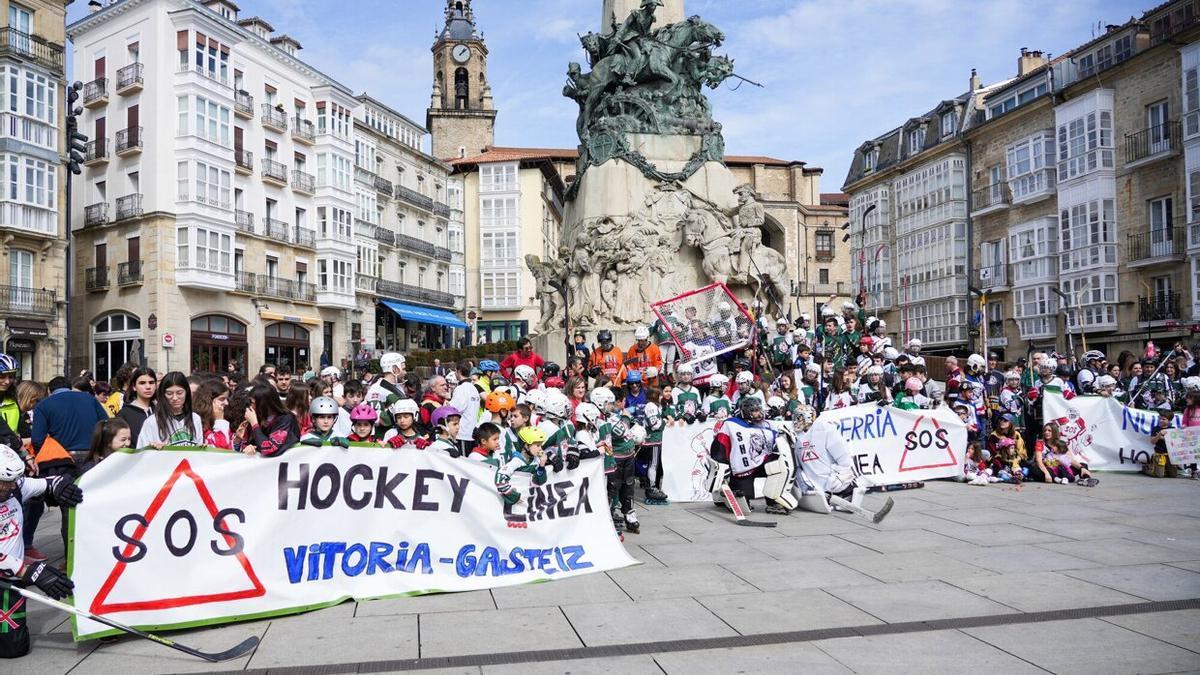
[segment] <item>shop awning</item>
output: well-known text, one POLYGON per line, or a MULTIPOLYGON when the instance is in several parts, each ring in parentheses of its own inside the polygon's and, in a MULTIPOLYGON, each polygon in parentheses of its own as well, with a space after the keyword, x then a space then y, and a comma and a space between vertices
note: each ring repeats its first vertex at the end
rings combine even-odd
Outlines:
POLYGON ((37 320, 14 318, 9 318, 6 323, 12 335, 42 338, 48 336, 48 328, 47 323, 43 320, 37 320))
POLYGON ((291 315, 287 315, 280 312, 266 311, 259 311, 259 318, 271 321, 282 321, 317 326, 321 326, 323 321, 318 317, 314 317, 291 315))
POLYGON ((421 323, 446 326, 463 329, 467 328, 467 324, 448 311, 440 310, 407 304, 391 300, 380 300, 380 303, 397 314, 400 318, 421 323))

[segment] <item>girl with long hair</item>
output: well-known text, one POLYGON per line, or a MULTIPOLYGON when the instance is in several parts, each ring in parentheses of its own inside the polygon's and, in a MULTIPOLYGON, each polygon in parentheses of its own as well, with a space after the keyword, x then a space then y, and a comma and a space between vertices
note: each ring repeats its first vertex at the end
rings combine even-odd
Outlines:
POLYGON ((137 368, 130 376, 128 383, 128 388, 124 396, 124 404, 117 415, 126 421, 135 440, 140 437, 141 430, 147 419, 153 415, 154 398, 157 391, 158 383, 157 375, 153 369, 147 368, 137 368))
POLYGON ((132 445, 128 424, 122 418, 117 417, 97 423, 93 433, 90 449, 81 467, 81 474, 86 472, 114 452, 132 445))
POLYGON ((137 448, 153 447, 159 449, 170 444, 190 444, 199 445, 203 443, 203 426, 199 416, 193 410, 191 391, 187 377, 179 371, 173 371, 166 374, 158 388, 155 398, 153 419, 144 423, 137 439, 137 448))
POLYGON ((224 414, 229 401, 229 392, 222 380, 214 378, 203 382, 198 386, 193 399, 194 408, 201 420, 205 445, 231 451, 233 447, 230 431, 230 425, 224 414))
POLYGON ((278 392, 269 384, 257 383, 249 393, 252 404, 244 411, 245 420, 249 425, 249 444, 243 447, 242 452, 248 454, 258 453, 267 456, 274 456, 282 453, 297 443, 301 435, 299 424, 295 416, 280 402, 278 392))

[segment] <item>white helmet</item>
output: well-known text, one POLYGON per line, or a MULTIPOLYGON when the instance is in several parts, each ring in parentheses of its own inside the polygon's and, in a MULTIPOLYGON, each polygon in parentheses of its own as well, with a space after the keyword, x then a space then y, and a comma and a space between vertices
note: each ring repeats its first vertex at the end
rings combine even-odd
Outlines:
MULTIPOLYGON (((1116 379, 1111 376, 1106 374, 1107 375, 1102 375, 1096 378, 1096 387, 1101 388, 1112 386, 1116 386, 1117 382, 1116 379)), ((1195 378, 1184 378, 1185 389, 1188 387, 1187 381, 1195 378)))
POLYGON ((648 327, 644 326, 638 326, 634 332, 634 338, 637 340, 647 340, 650 336, 650 332, 648 327))
POLYGON ((752 384, 754 380, 754 376, 752 372, 748 371, 741 371, 736 375, 735 380, 738 385, 745 384, 752 384))
POLYGON ((914 347, 919 348, 922 346, 922 341, 917 338, 911 338, 906 344, 907 347, 912 348, 914 347))
POLYGON ((807 331, 801 328, 797 328, 792 331, 792 335, 795 340, 799 341, 803 341, 807 339, 807 331))
POLYGON ((986 360, 979 354, 971 354, 967 359, 967 365, 968 371, 977 373, 986 368, 986 360))
POLYGON ((548 389, 542 397, 542 402, 543 408, 547 416, 558 419, 566 419, 570 416, 571 410, 570 400, 560 389, 548 389))
POLYGON ((1021 378, 1021 371, 1015 370, 1010 370, 1005 373, 1005 378, 1006 382, 1008 381, 1015 380, 1019 381, 1021 378))
POLYGON ((453 385, 457 385, 459 382, 457 371, 451 370, 446 373, 445 378, 448 384, 453 385))
POLYGON ((23 476, 26 468, 25 464, 17 453, 10 447, 6 445, 0 445, 0 480, 8 482, 15 481, 23 476))
POLYGON ((882 319, 878 319, 877 323, 877 327, 880 328, 884 328, 886 329, 887 324, 885 323, 887 322, 882 319))
POLYGON ((1182 379, 1182 384, 1185 390, 1189 394, 1200 393, 1200 377, 1194 376, 1190 377, 1186 377, 1182 379))
POLYGON ((340 368, 331 365, 324 368, 320 371, 320 377, 330 377, 334 380, 340 380, 342 375, 340 368))
POLYGON ((841 306, 843 310, 857 310, 857 306, 855 303, 848 301, 844 301, 841 306))
POLYGON ((644 370, 644 376, 648 379, 652 379, 658 377, 659 373, 658 367, 650 366, 644 370))
POLYGON ((652 402, 647 402, 643 408, 643 412, 648 421, 657 421, 661 416, 662 412, 659 406, 652 402))
POLYGON ((786 405, 786 401, 781 397, 777 395, 771 395, 767 400, 766 404, 768 408, 772 408, 783 409, 786 405))
POLYGON ((630 428, 628 437, 636 445, 640 445, 645 441, 647 434, 646 430, 642 425, 635 424, 630 428))
POLYGON ((402 354, 394 352, 389 352, 382 355, 379 362, 379 366, 382 372, 386 374, 391 372, 394 367, 403 367, 406 362, 405 358, 402 354))
POLYGON ((418 404, 411 398, 404 398, 396 401, 388 408, 393 416, 403 414, 407 414, 417 416, 419 412, 418 404))
POLYGON ((719 312, 723 313, 727 313, 732 311, 731 305, 727 302, 722 301, 718 304, 717 308, 719 312))
POLYGON ((821 309, 821 314, 824 319, 829 317, 835 315, 835 311, 832 307, 828 305, 824 305, 821 309))
POLYGON ((814 424, 817 415, 814 408, 805 404, 798 406, 793 413, 797 422, 799 422, 804 430, 808 429, 814 424))
POLYGON ((865 370, 864 374, 867 376, 877 375, 881 376, 883 374, 883 370, 881 366, 875 365, 869 365, 865 370))
POLYGON ((820 375, 822 369, 821 365, 814 362, 807 364, 805 368, 805 372, 809 372, 820 375))
POLYGON ((594 403, 584 401, 578 404, 575 410, 575 419, 591 426, 597 425, 603 417, 603 415, 600 410, 594 403))
POLYGON ((890 361, 894 361, 898 358, 900 354, 893 346, 888 346, 883 349, 882 355, 884 359, 890 361))
POLYGON ((803 311, 800 315, 802 322, 811 322, 812 320, 811 314, 803 311))
POLYGON ((525 393, 524 402, 536 411, 541 412, 545 412, 546 390, 542 389, 533 389, 525 393))
POLYGON ((605 387, 599 387, 592 390, 589 397, 590 402, 601 409, 615 402, 615 396, 609 388, 605 387))
POLYGON ((723 390, 728 386, 729 380, 728 376, 721 373, 715 373, 709 377, 708 384, 712 387, 723 390))
POLYGON ((785 326, 789 325, 789 321, 784 317, 781 316, 776 319, 776 325, 785 325, 785 326))
POLYGON ((683 363, 685 364, 680 364, 676 367, 676 371, 677 375, 694 375, 695 371, 693 366, 690 364, 683 363))
POLYGON ((513 371, 514 377, 527 383, 532 383, 536 376, 534 369, 528 365, 522 364, 515 367, 513 371))

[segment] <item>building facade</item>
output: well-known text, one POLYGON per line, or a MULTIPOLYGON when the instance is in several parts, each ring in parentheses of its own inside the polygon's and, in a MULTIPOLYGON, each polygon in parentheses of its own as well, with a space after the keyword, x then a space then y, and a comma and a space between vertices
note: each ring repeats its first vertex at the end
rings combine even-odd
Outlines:
POLYGON ((0 300, 0 343, 4 352, 19 358, 22 378, 45 381, 64 372, 66 352, 66 298, 64 294, 67 252, 65 189, 66 173, 60 158, 66 154, 64 123, 67 106, 64 94, 64 19, 66 2, 59 0, 4 1, 2 11, 7 22, 0 37, 0 67, 5 75, 0 100, 0 158, 3 183, 0 187, 0 300))

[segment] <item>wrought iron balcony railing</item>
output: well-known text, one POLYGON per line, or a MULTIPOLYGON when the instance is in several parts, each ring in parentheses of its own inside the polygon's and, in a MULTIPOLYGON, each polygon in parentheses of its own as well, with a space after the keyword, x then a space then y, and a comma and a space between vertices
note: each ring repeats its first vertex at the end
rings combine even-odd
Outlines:
POLYGON ((1131 164, 1153 156, 1179 150, 1181 138, 1181 127, 1178 119, 1161 124, 1149 127, 1138 132, 1126 135, 1124 140, 1125 158, 1126 164, 1131 164))
POLYGON ((411 204, 428 211, 433 211, 434 203, 431 198, 409 188, 399 185, 394 186, 395 197, 403 200, 411 204))
POLYGON ((108 222, 109 218, 109 204, 103 202, 85 206, 84 226, 87 227, 102 225, 108 222))
POLYGON ((110 284, 108 266, 103 267, 91 267, 85 269, 85 289, 90 291, 106 290, 110 284))
POLYGON ((263 126, 275 128, 280 131, 286 131, 288 127, 287 117, 285 111, 270 104, 261 104, 261 122, 263 126))
POLYGON ((0 285, 0 314, 14 316, 31 316, 47 318, 55 316, 57 303, 55 291, 47 289, 37 289, 28 287, 0 285))
POLYGON ((284 185, 288 183, 288 174, 287 167, 282 163, 269 159, 261 159, 261 174, 264 179, 274 180, 284 185))
POLYGON ((254 213, 238 209, 235 212, 235 225, 238 230, 244 232, 251 234, 255 233, 254 213))
POLYGON ((143 146, 143 127, 139 126, 117 130, 115 137, 116 146, 115 151, 118 154, 135 150, 140 150, 143 146))
POLYGON ((1186 251, 1186 229, 1181 226, 1175 226, 1143 232, 1127 234, 1127 245, 1128 261, 1131 263, 1165 257, 1180 256, 1186 251))
POLYGON ((244 90, 238 90, 234 96, 234 108, 235 114, 248 118, 253 116, 253 96, 248 92, 244 90))
POLYGON ((116 201, 116 219, 119 220, 136 217, 143 215, 143 195, 139 193, 119 197, 116 201))
POLYGON ((978 212, 999 207, 1008 206, 1011 202, 1011 195, 1007 181, 1001 181, 980 187, 972 191, 972 212, 978 212))
POLYGON ((63 72, 64 64, 63 57, 64 49, 63 45, 51 42, 38 35, 26 33, 11 27, 0 28, 0 53, 13 55, 32 60, 59 73, 63 72))
POLYGON ((1174 320, 1178 320, 1182 318, 1180 311, 1180 293, 1176 292, 1160 293, 1149 296, 1138 296, 1138 322, 1150 322, 1174 320))
POLYGON ((289 226, 283 221, 268 217, 264 219, 264 233, 268 238, 275 239, 282 242, 287 242, 290 240, 289 235, 289 226))
POLYGON ((144 64, 140 63, 132 63, 117 70, 117 89, 119 91, 144 84, 144 64))
POLYGON ((118 264, 118 285, 123 286, 137 284, 143 282, 143 276, 142 261, 136 260, 134 261, 123 262, 118 264))

